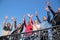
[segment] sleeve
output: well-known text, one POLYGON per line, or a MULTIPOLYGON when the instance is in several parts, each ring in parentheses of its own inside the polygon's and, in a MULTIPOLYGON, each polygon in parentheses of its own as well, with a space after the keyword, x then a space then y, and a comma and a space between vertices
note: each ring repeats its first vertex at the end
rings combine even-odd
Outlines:
POLYGON ((50 17, 51 19, 50 13, 51 12, 47 11, 47 20, 50 24, 50 17))
POLYGON ((6 20, 7 22, 6 18, 3 22, 2 26, 5 27, 6 25, 6 20))
POLYGON ((22 23, 20 32, 22 32, 24 27, 24 23, 22 23))
POLYGON ((13 27, 13 23, 11 21, 10 31, 12 31, 13 27))
POLYGON ((17 24, 15 20, 14 23, 14 28, 18 27, 17 26, 16 24, 17 24))
POLYGON ((53 16, 55 16, 55 13, 49 5, 48 7, 51 12, 52 12, 53 16))
POLYGON ((40 19, 39 19, 37 15, 36 17, 39 23, 41 23, 40 19))
POLYGON ((25 19, 24 22, 25 28, 27 26, 26 21, 25 19))

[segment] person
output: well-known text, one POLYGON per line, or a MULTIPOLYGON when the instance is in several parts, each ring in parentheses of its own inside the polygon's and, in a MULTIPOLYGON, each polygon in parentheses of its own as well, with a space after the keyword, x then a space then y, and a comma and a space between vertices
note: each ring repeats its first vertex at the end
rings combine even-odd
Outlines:
POLYGON ((49 28, 47 26, 47 24, 51 23, 50 22, 50 16, 49 11, 45 10, 47 11, 47 17, 45 16, 43 16, 43 21, 41 22, 38 16, 38 12, 36 12, 36 17, 38 21, 40 24, 41 29, 49 28), (44 25, 45 25, 45 26, 44 27, 44 25))
MULTIPOLYGON (((44 29, 51 27, 49 26, 50 24, 49 25, 50 21, 50 15, 48 10, 47 15, 49 17, 43 16, 43 20, 42 23, 38 17, 38 12, 36 12, 36 17, 38 21, 40 24, 41 30, 44 29)), ((46 40, 47 37, 47 40, 48 40, 48 30, 44 30, 40 32, 40 34, 41 40, 46 40), (44 35, 45 32, 46 35, 44 35), (46 36, 45 38, 43 37, 46 36)), ((47 12, 47 7, 46 10, 47 12)))
MULTIPOLYGON (((2 25, 3 25, 3 27, 2 36, 6 36, 11 34, 12 28, 12 23, 6 23, 6 22, 8 18, 8 16, 5 16, 5 18, 2 25)), ((8 40, 10 38, 5 38, 5 40, 8 40)))
POLYGON ((23 29, 24 23, 21 24, 20 22, 17 27, 17 23, 16 18, 12 17, 12 19, 14 22, 14 31, 13 30, 12 35, 15 31, 16 34, 16 32, 19 33, 17 31, 20 30, 19 34, 21 31, 22 33, 23 29))
POLYGON ((33 33, 31 31, 33 30, 33 26, 32 23, 33 25, 32 19, 33 15, 28 14, 29 19, 28 24, 26 24, 26 20, 25 19, 26 15, 24 18, 24 23, 26 30, 25 28, 25 32, 29 32, 30 33, 26 33, 25 36, 26 37, 25 40, 30 40, 30 35, 33 33))
POLYGON ((60 25, 60 8, 58 8, 58 12, 54 12, 54 11, 51 7, 49 2, 47 1, 46 3, 49 9, 52 13, 53 17, 52 22, 52 26, 59 25, 60 25))
POLYGON ((54 40, 56 40, 58 38, 56 37, 59 32, 60 28, 59 24, 60 26, 60 8, 58 8, 58 12, 55 12, 51 7, 49 2, 47 1, 46 3, 50 11, 52 12, 53 18, 51 21, 52 26, 54 26, 56 27, 53 27, 52 32, 53 30, 53 36, 54 40))
MULTIPOLYGON (((33 26, 33 31, 37 31, 40 30, 40 24, 37 19, 35 21, 34 19, 33 26)), ((32 36, 32 40, 39 40, 38 35, 40 38, 39 33, 40 32, 33 32, 32 36)))
POLYGON ((21 23, 18 24, 18 27, 16 23, 16 19, 14 17, 12 19, 14 21, 14 26, 15 28, 14 31, 11 34, 16 34, 12 40, 20 40, 20 38, 21 37, 20 34, 23 31, 23 28, 24 28, 24 23, 21 24, 21 23), (17 34, 19 34, 17 35, 17 34), (17 27, 16 27, 17 26, 17 27))
POLYGON ((33 24, 33 31, 40 30, 40 24, 37 19, 36 19, 33 24))
MULTIPOLYGON (((50 13, 48 9, 48 7, 45 8, 45 9, 47 13, 48 17, 49 16, 48 20, 50 21, 48 21, 50 25, 51 28, 52 26, 51 22, 50 17, 51 19, 50 13)), ((50 28, 48 31, 48 34, 49 40, 52 40, 52 33, 50 28)))
POLYGON ((8 18, 8 16, 5 16, 5 18, 2 25, 3 25, 3 27, 2 36, 9 35, 12 30, 12 23, 7 23, 6 25, 6 22, 8 18))

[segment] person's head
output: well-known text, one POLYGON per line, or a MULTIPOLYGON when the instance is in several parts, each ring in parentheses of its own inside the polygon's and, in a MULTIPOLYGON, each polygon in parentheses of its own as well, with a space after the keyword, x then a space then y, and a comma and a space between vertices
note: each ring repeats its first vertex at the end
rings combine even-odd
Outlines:
POLYGON ((34 24, 38 24, 38 20, 36 20, 38 19, 34 20, 34 24))
POLYGON ((10 29, 11 26, 11 23, 7 23, 7 25, 10 29))
POLYGON ((19 29, 21 27, 21 23, 19 23, 18 26, 19 29))
POLYGON ((47 17, 45 16, 43 16, 43 21, 46 21, 47 19, 47 17))
POLYGON ((60 13, 60 8, 58 8, 58 13, 60 13))

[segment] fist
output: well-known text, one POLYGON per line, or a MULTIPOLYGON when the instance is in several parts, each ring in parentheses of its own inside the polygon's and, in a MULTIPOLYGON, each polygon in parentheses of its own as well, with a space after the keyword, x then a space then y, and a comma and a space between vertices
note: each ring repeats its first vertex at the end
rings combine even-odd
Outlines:
POLYGON ((5 16, 5 19, 8 19, 8 16, 5 16))

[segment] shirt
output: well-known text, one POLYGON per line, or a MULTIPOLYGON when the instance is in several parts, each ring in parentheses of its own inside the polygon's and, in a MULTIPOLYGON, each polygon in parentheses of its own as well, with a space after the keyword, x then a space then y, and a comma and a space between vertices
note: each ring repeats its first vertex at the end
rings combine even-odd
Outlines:
POLYGON ((42 23, 41 21, 40 27, 41 25, 41 29, 43 29, 51 27, 51 25, 47 22, 49 21, 43 21, 42 23))
POLYGON ((40 24, 34 24, 33 27, 33 31, 38 30, 40 30, 40 24))

